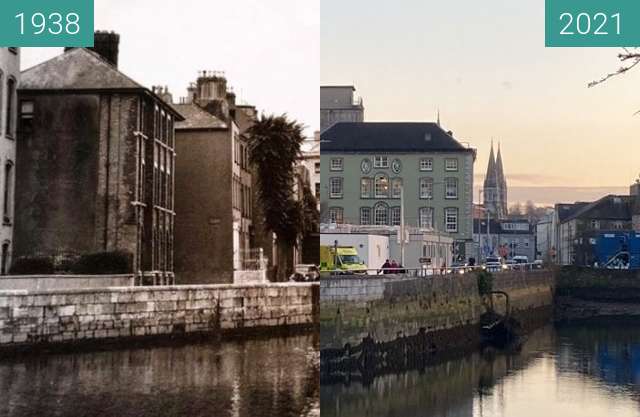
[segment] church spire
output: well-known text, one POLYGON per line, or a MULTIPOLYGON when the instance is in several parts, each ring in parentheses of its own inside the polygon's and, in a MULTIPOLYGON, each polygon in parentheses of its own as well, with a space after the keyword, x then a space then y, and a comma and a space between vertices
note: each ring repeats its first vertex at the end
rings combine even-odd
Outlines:
POLYGON ((484 187, 496 187, 498 179, 496 173, 496 162, 494 154, 493 143, 493 138, 491 144, 491 149, 488 164, 487 170, 484 183, 484 187))

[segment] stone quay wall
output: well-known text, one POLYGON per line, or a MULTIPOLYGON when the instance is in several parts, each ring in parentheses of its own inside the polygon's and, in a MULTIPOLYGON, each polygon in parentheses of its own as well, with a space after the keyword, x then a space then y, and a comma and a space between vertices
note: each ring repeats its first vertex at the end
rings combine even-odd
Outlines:
MULTIPOLYGON (((356 345, 369 335, 378 341, 391 341, 402 335, 415 335, 422 327, 429 332, 445 331, 478 325, 481 314, 486 311, 489 300, 479 294, 475 273, 440 275, 418 278, 404 278, 400 276, 360 277, 345 276, 322 279, 320 286, 320 323, 321 349, 343 347, 346 343, 356 345)), ((511 313, 518 317, 525 317, 528 312, 540 309, 552 309, 554 288, 554 274, 550 269, 529 271, 508 271, 494 274, 493 289, 509 293, 511 313)), ((504 309, 504 298, 494 296, 496 310, 504 309)))
POLYGON ((131 274, 125 274, 121 275, 10 275, 0 276, 0 291, 11 290, 26 290, 33 291, 82 288, 130 287, 135 285, 135 276, 131 274))
POLYGON ((191 334, 218 334, 251 330, 315 326, 319 320, 319 283, 275 283, 247 285, 208 285, 143 287, 34 291, 19 290, 13 291, 0 291, 0 349, 16 349, 67 342, 93 342, 101 340, 124 338, 142 338, 150 336, 168 336, 175 337, 191 334))

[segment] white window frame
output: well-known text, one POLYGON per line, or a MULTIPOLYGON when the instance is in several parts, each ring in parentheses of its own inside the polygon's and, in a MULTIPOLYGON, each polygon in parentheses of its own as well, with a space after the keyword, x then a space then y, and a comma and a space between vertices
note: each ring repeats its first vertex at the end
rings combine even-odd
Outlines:
POLYGON ((458 199, 458 179, 454 177, 447 177, 449 178, 445 178, 445 199, 458 199))
POLYGON ((360 210, 360 225, 371 225, 371 217, 372 209, 369 207, 361 207, 360 210), (366 217, 366 221, 365 218, 365 216, 366 217), (366 212, 366 216, 365 215, 366 212))
POLYGON ((595 230, 599 230, 600 228, 600 221, 596 219, 592 219, 590 223, 591 224, 591 228, 595 230))
POLYGON ((420 171, 424 172, 428 172, 433 171, 433 158, 423 158, 421 159, 420 160, 420 171))
POLYGON ((450 171, 450 172, 454 171, 458 171, 458 159, 456 158, 445 158, 445 171, 450 171))
POLYGON ((333 177, 331 178, 330 179, 329 188, 330 194, 330 198, 342 198, 343 196, 344 191, 343 186, 343 178, 339 177, 333 177))
POLYGON ((389 160, 388 156, 374 156, 374 168, 389 168, 389 160))
POLYGON ((418 213, 418 224, 419 228, 423 229, 434 230, 434 207, 420 207, 418 213))
POLYGON ((343 162, 344 164, 343 158, 331 158, 330 171, 343 171, 343 162))
POLYGON ((419 199, 429 200, 433 199, 433 182, 434 184, 433 178, 429 177, 423 177, 419 179, 419 199))
POLYGON ((381 174, 377 174, 374 178, 374 194, 375 198, 389 198, 389 179, 387 175, 381 174), (383 187, 382 181, 386 182, 386 193, 379 192, 379 187, 381 191, 383 187))
POLYGON ((459 212, 458 208, 448 207, 450 208, 445 208, 445 231, 449 233, 458 233, 459 212))
POLYGON ((388 225, 389 221, 389 208, 386 204, 382 203, 380 203, 375 206, 374 207, 373 211, 374 221, 374 225, 388 225), (379 220, 379 216, 378 215, 379 213, 385 217, 380 217, 380 222, 379 220))
POLYGON ((329 219, 330 223, 341 224, 345 223, 344 222, 344 209, 341 207, 333 207, 329 208, 329 219))
POLYGON ((393 226, 400 226, 401 222, 401 208, 398 206, 394 207, 389 208, 389 215, 390 225, 393 226))
POLYGON ((391 178, 391 198, 397 199, 401 198, 401 191, 403 182, 402 178, 395 177, 397 178, 391 178), (400 186, 396 188, 396 185, 400 186), (396 192, 397 189, 397 194, 396 192))
POLYGON ((360 183, 360 194, 362 199, 368 199, 372 197, 373 185, 373 179, 369 177, 362 177, 360 183), (368 186, 367 192, 365 194, 365 184, 369 185, 368 186))

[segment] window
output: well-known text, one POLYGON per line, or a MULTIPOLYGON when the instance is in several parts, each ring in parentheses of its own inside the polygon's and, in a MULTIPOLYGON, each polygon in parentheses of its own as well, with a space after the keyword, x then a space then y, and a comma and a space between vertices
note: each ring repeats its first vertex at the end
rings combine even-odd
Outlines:
POLYGON ((330 181, 330 197, 333 198, 342 198, 343 194, 343 179, 341 178, 331 178, 330 181))
POLYGON ((445 160, 445 171, 457 171, 458 169, 458 160, 455 158, 448 158, 446 159, 445 160))
POLYGON ((402 186, 402 179, 400 178, 394 178, 391 183, 392 185, 392 198, 401 198, 402 186))
POLYGON ((370 225, 371 223, 371 208, 369 207, 361 207, 360 210, 360 224, 363 225, 370 225))
POLYGON ((331 161, 331 168, 330 166, 331 171, 342 171, 343 169, 343 159, 341 158, 332 158, 331 161))
POLYGON ((316 200, 320 201, 320 183, 315 183, 315 194, 316 200))
POLYGON ((374 209, 374 221, 375 225, 388 225, 388 207, 385 203, 381 203, 377 205, 376 205, 374 209))
POLYGON ((614 224, 614 229, 621 230, 619 229, 623 229, 623 222, 621 221, 615 221, 614 224))
POLYGON ((9 254, 10 243, 6 242, 2 244, 2 255, 0 270, 0 274, 5 276, 8 272, 9 254))
POLYGON ((426 177, 428 178, 421 178, 420 181, 420 199, 432 199, 433 197, 433 180, 434 179, 426 177))
POLYGON ((13 194, 12 188, 13 186, 13 162, 8 160, 5 165, 4 180, 3 210, 3 221, 6 225, 11 223, 11 197, 13 194))
POLYGON ((320 173, 321 164, 318 162, 317 161, 314 165, 314 169, 315 173, 320 173))
POLYGON ((433 159, 431 158, 422 158, 420 161, 420 171, 432 171, 433 169, 433 159))
POLYGON ((5 124, 6 128, 5 130, 6 136, 14 137, 14 122, 15 104, 16 82, 14 78, 9 78, 7 82, 6 103, 6 117, 5 124))
POLYGON ((34 108, 34 101, 22 101, 20 105, 20 114, 21 124, 20 129, 25 132, 31 132, 33 128, 34 108))
POLYGON ((330 223, 342 224, 343 222, 343 208, 339 207, 334 207, 329 209, 329 217, 330 223))
POLYGON ((445 198, 448 199, 457 199, 458 197, 458 182, 457 178, 445 178, 445 198))
POLYGON ((388 157, 384 156, 375 156, 374 159, 374 168, 388 168, 389 166, 389 162, 388 157))
POLYGON ((419 228, 428 229, 433 229, 434 209, 430 207, 423 207, 419 209, 419 228))
POLYGON ((387 176, 380 174, 375 177, 375 198, 388 198, 389 194, 389 182, 387 176))
POLYGON ((458 208, 445 208, 445 228, 446 232, 455 233, 458 231, 458 208))
POLYGON ((394 226, 400 226, 401 222, 401 208, 399 207, 394 207, 390 209, 391 213, 391 225, 394 226))
POLYGON ((361 178, 361 198, 371 198, 372 188, 372 179, 370 178, 361 178))
POLYGON ((599 229, 600 227, 600 222, 597 220, 591 220, 591 228, 595 230, 599 229))

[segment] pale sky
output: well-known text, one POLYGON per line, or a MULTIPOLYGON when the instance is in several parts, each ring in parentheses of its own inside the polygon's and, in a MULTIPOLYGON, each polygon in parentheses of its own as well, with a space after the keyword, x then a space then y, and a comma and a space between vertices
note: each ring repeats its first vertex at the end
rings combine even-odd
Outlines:
MULTIPOLYGON (((640 172, 640 116, 632 116, 640 107, 640 70, 627 74, 594 88, 587 88, 588 83, 620 67, 617 48, 544 48, 544 1, 540 0, 453 0, 449 1, 419 0, 390 1, 386 0, 322 0, 321 19, 321 84, 354 84, 365 103, 365 121, 434 121, 439 107, 444 128, 454 131, 454 136, 478 148, 475 174, 485 174, 491 138, 501 142, 507 179, 512 186, 628 187, 640 172)), ((569 191, 564 199, 570 202, 574 197, 569 191)))
MULTIPOLYGON (((238 101, 255 105, 259 110, 277 114, 285 113, 308 127, 306 134, 310 136, 319 128, 319 93, 318 88, 320 65, 320 0, 279 0, 275 1, 247 0, 219 1, 192 0, 170 1, 146 0, 95 0, 95 29, 113 30, 121 34, 119 68, 133 79, 148 87, 155 85, 168 85, 175 98, 185 96, 188 83, 195 80, 199 70, 225 71, 229 85, 234 87, 238 101)), ((25 69, 61 53, 61 48, 23 48, 22 68, 25 69)))

